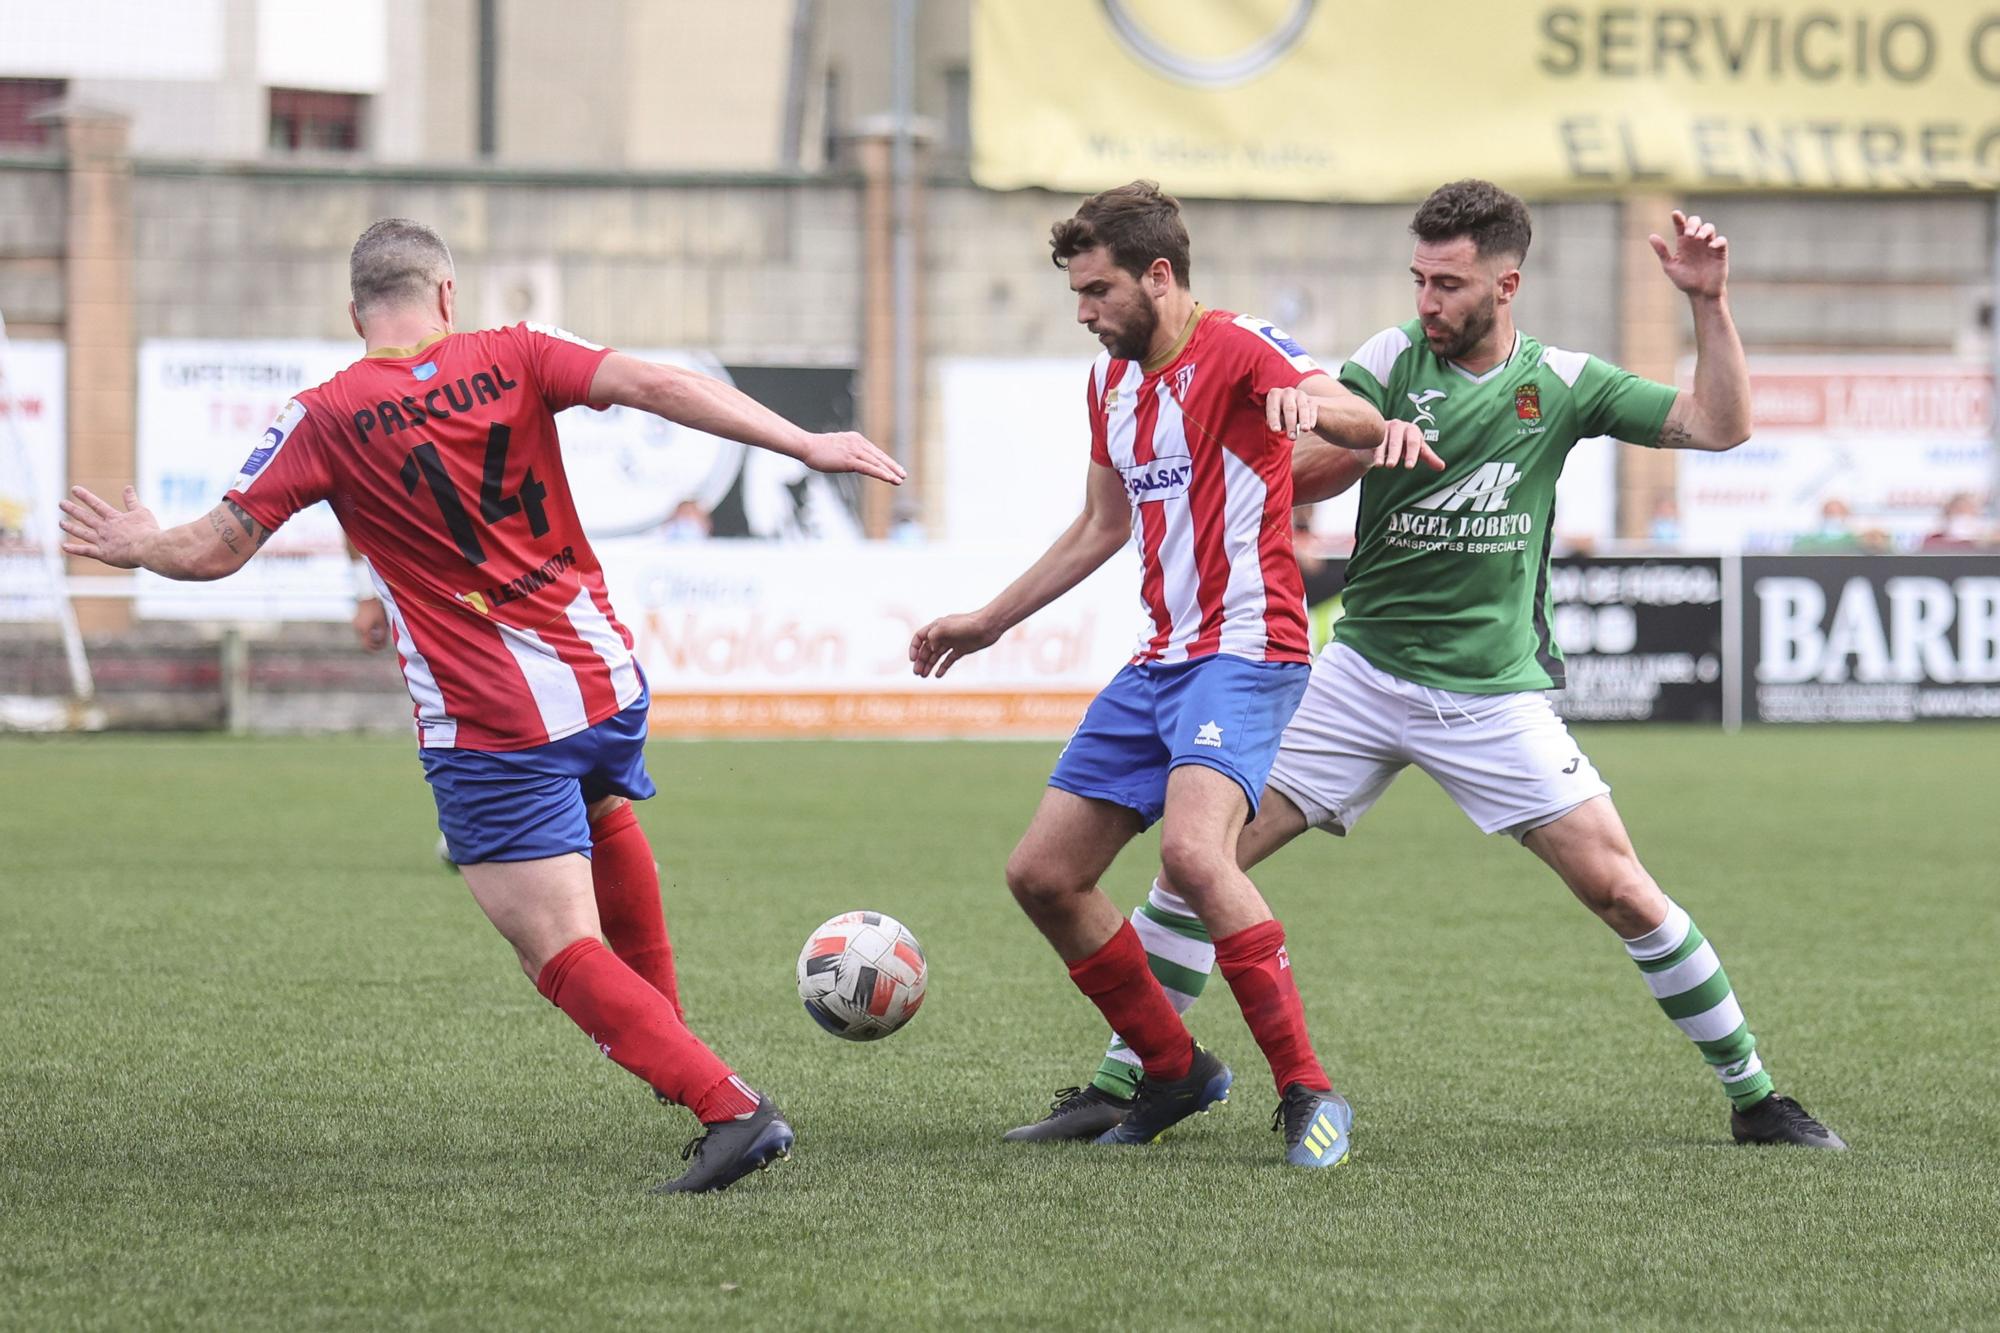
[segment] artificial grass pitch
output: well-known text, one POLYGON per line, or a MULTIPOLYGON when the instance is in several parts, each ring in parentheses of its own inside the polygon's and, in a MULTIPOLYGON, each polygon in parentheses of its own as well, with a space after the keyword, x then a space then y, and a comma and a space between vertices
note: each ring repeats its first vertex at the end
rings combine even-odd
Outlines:
MULTIPOLYGON (((669 877, 668 911, 693 1027, 787 1110, 800 1134, 794 1160, 714 1198, 648 1198, 692 1132, 543 1001, 433 851, 432 809, 410 746, 393 742, 120 738, 0 740, 0 1327, 827 1327, 989 1326, 1971 1327, 2000 1320, 2000 818, 2000 733, 1975 727, 1583 731, 1649 866, 1715 943, 1778 1082, 1854 1145, 1845 1156, 1733 1146, 1716 1081, 1659 1012, 1618 945, 1529 853, 1475 832, 1421 775, 1409 773, 1349 840, 1309 834, 1256 875, 1283 920, 1322 1057, 1357 1109, 1353 1162, 1323 1173, 1281 1167, 1269 1077, 1219 980, 1193 1014, 1194 1030, 1238 1071, 1233 1103, 1145 1150, 1003 1145, 997 1137, 1093 1070, 1103 1041, 1094 1013, 1005 893, 1000 868, 1038 798, 1057 745, 655 744, 649 756, 662 793, 641 815, 669 877), (794 996, 792 963, 813 924, 857 906, 891 912, 919 934, 932 966, 928 1003, 902 1034, 861 1047, 819 1033, 794 996)), ((1107 879, 1123 908, 1144 892, 1153 850, 1140 842, 1107 879)))

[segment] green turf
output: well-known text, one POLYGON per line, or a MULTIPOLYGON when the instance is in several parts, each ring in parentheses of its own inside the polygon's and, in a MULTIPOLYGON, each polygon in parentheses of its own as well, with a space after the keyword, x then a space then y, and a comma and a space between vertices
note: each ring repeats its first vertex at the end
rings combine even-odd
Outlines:
MULTIPOLYGON (((1686 1328, 1993 1325, 2000 1305, 1999 733, 1970 728, 1586 732, 1650 866, 1717 944, 1776 1077, 1855 1145, 1845 1156, 1733 1148, 1715 1080, 1657 1011, 1619 948, 1525 852, 1474 832, 1422 778, 1406 778, 1351 840, 1312 835, 1259 874, 1284 920, 1322 1052, 1359 1111, 1353 1162, 1333 1173, 1281 1168, 1262 1064, 1219 984, 1194 1024, 1240 1071, 1235 1103, 1149 1150, 1023 1149, 995 1138, 1096 1063, 1094 1015, 1007 898, 998 871, 1040 792, 1052 745, 656 744, 650 760, 665 794, 642 814, 671 877, 669 908, 694 1027, 788 1108, 801 1135, 796 1159, 719 1197, 648 1198, 689 1132, 540 998, 432 851, 431 806, 409 747, 391 742, 109 738, 0 742, 0 1326, 454 1327, 1431 1326, 1686 1328), (933 967, 930 1001, 907 1032, 854 1047, 819 1034, 793 997, 792 961, 809 928, 837 910, 891 911, 921 935, 933 967)), ((1141 844, 1110 877, 1128 905, 1150 869, 1141 844)))

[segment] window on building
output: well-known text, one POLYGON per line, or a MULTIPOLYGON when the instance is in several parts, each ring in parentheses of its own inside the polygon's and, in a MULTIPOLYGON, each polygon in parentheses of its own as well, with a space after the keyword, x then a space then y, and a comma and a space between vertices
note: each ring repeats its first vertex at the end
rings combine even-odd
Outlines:
POLYGON ((32 115, 45 106, 62 98, 66 88, 64 80, 17 78, 0 78, 0 145, 42 145, 51 142, 53 126, 32 122, 32 115))
POLYGON ((972 148, 971 80, 969 66, 959 64, 944 67, 943 82, 945 98, 942 153, 955 163, 963 163, 969 160, 972 148))
POLYGON ((268 144, 276 151, 354 153, 363 148, 363 130, 368 100, 364 95, 305 90, 275 88, 269 89, 270 100, 268 144))

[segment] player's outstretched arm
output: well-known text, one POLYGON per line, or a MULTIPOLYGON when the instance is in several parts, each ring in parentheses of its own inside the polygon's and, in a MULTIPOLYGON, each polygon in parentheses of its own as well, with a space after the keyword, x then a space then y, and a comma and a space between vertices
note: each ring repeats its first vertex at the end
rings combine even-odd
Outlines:
POLYGON ((614 352, 601 361, 591 385, 590 402, 600 405, 616 404, 647 411, 692 428, 792 457, 821 472, 853 472, 899 486, 906 471, 888 454, 856 432, 809 433, 728 384, 704 375, 614 352))
POLYGON ((1294 504, 1305 505, 1332 498, 1359 482, 1370 469, 1381 467, 1409 469, 1421 465, 1440 471, 1446 465, 1423 438, 1421 428, 1409 421, 1391 420, 1385 423, 1376 449, 1365 453, 1337 446, 1311 436, 1300 439, 1293 452, 1294 504))
POLYGON ((1748 440, 1751 427, 1750 392, 1747 360, 1727 302, 1728 241, 1712 223, 1676 210, 1671 214, 1673 237, 1671 244, 1656 233, 1648 238, 1667 278, 1690 298, 1697 352, 1693 392, 1678 395, 1661 430, 1660 446, 1722 452, 1748 440))
POLYGON ((958 659, 991 646, 1009 629, 1070 590, 1097 569, 1131 538, 1131 517, 1121 477, 1113 468, 1091 463, 1084 510, 1029 569, 979 611, 939 617, 916 631, 908 652, 916 675, 942 677, 958 659))
POLYGON ((1265 398, 1267 425, 1274 432, 1287 434, 1297 442, 1312 434, 1332 445, 1369 455, 1383 442, 1383 417, 1372 404, 1354 394, 1328 374, 1312 375, 1295 387, 1272 390, 1265 398))
POLYGON ((235 502, 226 499, 201 519, 162 531, 153 512, 139 504, 135 488, 124 487, 122 510, 78 485, 62 503, 63 551, 123 569, 142 568, 169 578, 186 581, 211 581, 232 574, 243 566, 270 535, 235 502))

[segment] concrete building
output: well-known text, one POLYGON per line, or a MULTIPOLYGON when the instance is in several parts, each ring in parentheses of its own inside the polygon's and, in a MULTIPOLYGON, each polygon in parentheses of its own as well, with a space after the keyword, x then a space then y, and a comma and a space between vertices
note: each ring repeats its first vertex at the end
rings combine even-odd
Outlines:
MULTIPOLYGON (((725 8, 686 0, 360 0, 334 8, 282 0, 186 0, 174 5, 0 3, 0 306, 16 336, 64 337, 72 353, 73 470, 87 483, 131 475, 130 363, 137 341, 157 337, 345 337, 345 254, 354 234, 374 217, 403 212, 435 220, 459 254, 463 309, 477 321, 556 318, 620 344, 701 347, 727 362, 855 370, 862 426, 888 435, 886 140, 892 0, 742 0, 725 8), (72 108, 67 123, 34 117, 52 101, 72 108)), ((1726 222, 1736 242, 1736 309, 1753 351, 1954 352, 1978 347, 1991 290, 1994 212, 1988 199, 1966 196, 1724 197, 1683 201, 1726 222)), ((918 229, 917 462, 939 427, 927 366, 943 356, 1087 356, 1066 294, 1047 263, 1046 229, 1073 201, 1040 191, 987 192, 967 178, 970 0, 937 0, 918 6, 916 106, 927 128, 918 229)), ((1311 347, 1341 350, 1407 313, 1405 207, 1195 200, 1188 207, 1203 297, 1279 319, 1311 347)), ((1642 239, 1670 206, 1668 199, 1545 203, 1520 320, 1554 342, 1601 349, 1643 372, 1669 377, 1682 344, 1684 313, 1651 275, 1642 239)), ((1670 476, 1671 459, 1634 465, 1625 512, 1634 524, 1670 476)), ((935 518, 938 477, 930 473, 922 512, 935 518)))

